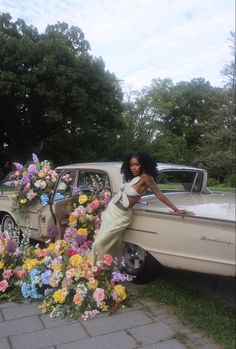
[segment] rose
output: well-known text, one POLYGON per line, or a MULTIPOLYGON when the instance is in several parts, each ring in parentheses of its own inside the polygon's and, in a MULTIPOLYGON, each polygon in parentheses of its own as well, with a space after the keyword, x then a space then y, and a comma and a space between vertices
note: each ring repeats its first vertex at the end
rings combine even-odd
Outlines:
POLYGON ((93 294, 93 296, 92 296, 94 300, 95 300, 97 304, 101 303, 103 301, 105 297, 105 293, 104 289, 100 288, 96 288, 96 289, 93 294))
POLYGON ((83 258, 79 255, 77 254, 70 257, 70 262, 73 267, 78 266, 83 260, 83 258))
POLYGON ((17 277, 21 279, 25 278, 27 274, 26 270, 22 269, 18 269, 14 271, 16 272, 15 273, 17 277))
POLYGON ((103 263, 109 266, 111 266, 112 262, 113 262, 113 258, 112 255, 108 254, 105 254, 104 256, 103 263))
POLYGON ((125 287, 119 284, 114 287, 113 300, 116 300, 116 302, 120 302, 126 299, 126 296, 125 287))
POLYGON ((79 202, 81 205, 88 201, 88 197, 84 194, 83 194, 79 196, 79 202))
POLYGON ((92 278, 91 277, 87 283, 88 288, 92 290, 92 289, 96 289, 98 285, 98 281, 96 279, 92 278))
POLYGON ((8 287, 9 285, 7 280, 3 279, 4 280, 0 281, 0 292, 5 292, 5 291, 8 287))
POLYGON ((59 289, 53 293, 53 297, 56 303, 63 304, 65 301, 66 297, 68 293, 69 292, 65 289, 59 289))
POLYGON ((82 303, 84 299, 83 295, 81 294, 75 294, 73 298, 73 301, 75 304, 80 306, 82 303))
POLYGON ((78 236, 79 235, 82 235, 87 236, 88 234, 88 233, 87 229, 83 228, 79 228, 77 231, 78 236))

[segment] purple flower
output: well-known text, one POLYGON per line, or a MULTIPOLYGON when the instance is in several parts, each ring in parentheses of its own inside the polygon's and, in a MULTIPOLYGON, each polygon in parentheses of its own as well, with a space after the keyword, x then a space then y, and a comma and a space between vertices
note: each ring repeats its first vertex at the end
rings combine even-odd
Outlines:
POLYGON ((56 238, 59 234, 59 230, 57 226, 55 225, 53 225, 49 227, 48 230, 48 234, 49 238, 56 238))
POLYGON ((13 240, 8 240, 6 244, 6 249, 8 253, 14 253, 16 251, 17 245, 15 241, 13 240))
POLYGON ((5 187, 6 186, 10 186, 8 187, 12 186, 15 186, 14 181, 6 181, 8 182, 4 182, 5 187))
POLYGON ((33 158, 34 163, 38 163, 39 161, 39 160, 36 154, 33 153, 32 156, 32 160, 33 158))
POLYGON ((22 185, 25 185, 29 183, 30 181, 29 177, 27 176, 23 176, 22 179, 22 185))
POLYGON ((22 171, 23 167, 24 166, 19 163, 15 162, 13 162, 13 165, 18 169, 16 170, 22 171))
POLYGON ((38 170, 35 164, 31 164, 30 166, 29 164, 28 171, 28 176, 31 177, 37 174, 38 174, 39 171, 38 170))
POLYGON ((82 193, 81 189, 79 187, 75 187, 73 190, 72 194, 76 196, 80 196, 82 193))
POLYGON ((82 244, 87 240, 87 236, 85 235, 77 235, 75 238, 75 240, 79 246, 80 245, 82 244))
POLYGON ((127 280, 127 279, 126 275, 125 275, 120 272, 112 272, 112 281, 115 282, 123 282, 127 280))

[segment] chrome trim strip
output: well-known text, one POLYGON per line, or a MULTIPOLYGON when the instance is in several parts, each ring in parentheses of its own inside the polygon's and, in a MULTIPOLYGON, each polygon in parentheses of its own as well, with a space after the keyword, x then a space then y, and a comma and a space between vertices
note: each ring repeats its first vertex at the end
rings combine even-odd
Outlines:
POLYGON ((158 251, 148 250, 149 253, 160 254, 170 256, 184 258, 188 259, 192 259, 204 262, 209 262, 228 265, 235 266, 235 263, 226 262, 214 260, 208 259, 203 259, 195 257, 179 254, 175 254, 166 252, 162 252, 158 251))

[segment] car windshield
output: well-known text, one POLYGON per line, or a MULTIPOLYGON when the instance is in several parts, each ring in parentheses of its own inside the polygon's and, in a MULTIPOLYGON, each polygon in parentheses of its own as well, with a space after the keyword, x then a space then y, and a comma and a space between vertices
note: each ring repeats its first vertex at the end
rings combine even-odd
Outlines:
MULTIPOLYGON (((170 171, 167 171, 159 172, 159 174, 156 181, 159 189, 164 192, 188 192, 192 191, 195 192, 199 192, 201 188, 202 180, 202 173, 194 171, 187 171, 174 170, 170 171)), ((147 194, 151 194, 153 192, 150 190, 148 190, 147 194)))

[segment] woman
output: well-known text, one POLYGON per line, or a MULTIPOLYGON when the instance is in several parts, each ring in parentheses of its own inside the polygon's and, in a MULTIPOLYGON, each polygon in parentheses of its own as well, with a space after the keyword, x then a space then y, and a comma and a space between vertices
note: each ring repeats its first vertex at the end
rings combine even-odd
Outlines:
POLYGON ((175 214, 179 214, 183 218, 188 215, 193 215, 193 213, 176 207, 158 188, 155 181, 158 173, 156 162, 151 157, 144 153, 138 152, 129 155, 124 161, 121 168, 121 173, 124 175, 125 183, 121 189, 110 202, 102 216, 102 224, 93 244, 92 252, 93 266, 95 266, 98 261, 102 261, 105 254, 109 253, 116 257, 121 258, 122 231, 130 225, 132 218, 132 208, 139 200, 149 187, 157 198, 166 205, 172 209, 175 214))

